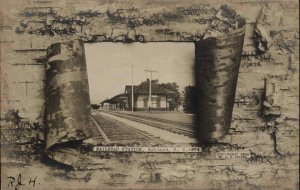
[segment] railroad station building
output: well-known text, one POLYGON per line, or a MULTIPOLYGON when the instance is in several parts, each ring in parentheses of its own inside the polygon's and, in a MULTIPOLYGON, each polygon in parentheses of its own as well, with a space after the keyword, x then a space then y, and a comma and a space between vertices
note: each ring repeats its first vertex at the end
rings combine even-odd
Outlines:
POLYGON ((172 95, 177 93, 172 90, 164 87, 159 84, 155 83, 151 83, 151 88, 152 106, 148 105, 149 103, 149 88, 150 82, 148 79, 147 82, 142 83, 139 85, 134 85, 133 87, 134 103, 132 104, 132 86, 130 85, 126 85, 125 88, 125 92, 121 94, 119 94, 108 100, 106 100, 100 103, 102 107, 106 104, 106 108, 109 107, 109 109, 116 110, 131 110, 133 105, 135 107, 133 107, 135 111, 143 111, 148 110, 151 106, 151 110, 168 111, 169 109, 169 100, 168 96, 172 95))

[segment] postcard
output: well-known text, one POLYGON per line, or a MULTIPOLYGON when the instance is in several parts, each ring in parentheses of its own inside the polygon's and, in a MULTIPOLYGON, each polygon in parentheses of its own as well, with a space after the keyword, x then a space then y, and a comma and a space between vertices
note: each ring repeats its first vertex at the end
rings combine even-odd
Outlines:
POLYGON ((299 189, 299 2, 294 0, 281 1, 257 0, 185 0, 14 0, 8 1, 2 0, 1 5, 0 39, 1 83, 1 189, 155 189, 299 189))

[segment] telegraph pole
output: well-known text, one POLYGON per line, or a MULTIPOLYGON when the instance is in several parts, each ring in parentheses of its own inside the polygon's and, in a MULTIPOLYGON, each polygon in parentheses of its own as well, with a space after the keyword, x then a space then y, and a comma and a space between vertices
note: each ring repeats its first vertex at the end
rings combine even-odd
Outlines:
POLYGON ((148 105, 150 109, 152 106, 152 93, 151 95, 152 91, 152 73, 157 72, 159 72, 155 70, 151 70, 145 69, 145 72, 149 72, 150 74, 150 79, 149 92, 149 96, 148 105))
POLYGON ((134 109, 134 90, 133 77, 133 64, 132 67, 132 98, 131 102, 132 101, 131 106, 131 110, 133 113, 134 109))

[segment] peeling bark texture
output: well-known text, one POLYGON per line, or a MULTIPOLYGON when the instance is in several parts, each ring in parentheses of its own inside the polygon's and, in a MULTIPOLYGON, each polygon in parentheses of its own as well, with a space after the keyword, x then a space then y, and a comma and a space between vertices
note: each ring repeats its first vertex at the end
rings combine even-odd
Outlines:
POLYGON ((260 14, 257 19, 255 26, 255 38, 256 46, 259 52, 266 52, 269 48, 271 44, 270 32, 267 27, 263 25, 265 16, 266 16, 264 12, 265 9, 262 8, 260 14))
POLYGON ((197 90, 197 102, 198 106, 197 115, 197 127, 195 130, 200 142, 211 142, 214 140, 219 139, 228 134, 231 122, 236 88, 244 40, 245 30, 245 19, 243 18, 232 9, 226 5, 222 5, 214 18, 202 40, 196 43, 195 50, 195 75, 197 90))
POLYGON ((277 83, 273 81, 272 83, 272 79, 265 79, 265 95, 263 105, 263 115, 266 116, 280 116, 281 112, 280 108, 280 94, 279 87, 278 83, 277 83))
POLYGON ((46 141, 46 147, 47 149, 56 144, 65 143, 71 141, 76 141, 85 139, 91 136, 90 117, 90 104, 87 73, 83 41, 78 40, 74 40, 64 44, 59 43, 51 45, 47 50, 48 63, 51 67, 47 70, 46 79, 46 92, 47 96, 45 108, 45 121, 47 126, 46 141))
POLYGON ((219 37, 210 37, 196 44, 195 56, 196 64, 195 68, 196 70, 196 82, 198 91, 197 93, 198 111, 197 115, 198 127, 197 131, 201 141, 209 141, 213 139, 218 139, 226 135, 229 131, 232 115, 235 94, 242 52, 245 27, 241 28, 219 37))

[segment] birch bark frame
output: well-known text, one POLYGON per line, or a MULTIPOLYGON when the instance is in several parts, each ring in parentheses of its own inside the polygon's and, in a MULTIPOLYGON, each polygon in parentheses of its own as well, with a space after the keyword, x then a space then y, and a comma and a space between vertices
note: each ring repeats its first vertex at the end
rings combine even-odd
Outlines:
MULTIPOLYGON (((33 40, 42 39, 49 39, 49 42, 69 43, 78 38, 85 43, 112 42, 130 43, 131 42, 193 42, 196 44, 195 49, 196 58, 195 63, 197 85, 199 89, 198 98, 198 126, 195 130, 198 134, 199 142, 208 142, 223 137, 229 130, 241 55, 242 51, 245 26, 245 21, 232 9, 228 5, 216 6, 211 6, 198 4, 196 9, 192 4, 184 3, 177 3, 183 7, 177 7, 166 2, 159 3, 167 5, 169 11, 161 10, 156 3, 148 4, 144 1, 136 6, 146 5, 147 9, 153 9, 150 15, 144 8, 140 7, 140 9, 135 8, 123 9, 119 8, 114 11, 108 8, 106 12, 101 13, 97 11, 85 10, 73 13, 73 17, 67 16, 62 16, 56 13, 60 11, 52 7, 26 8, 20 13, 23 17, 32 20, 21 22, 19 27, 16 28, 17 35, 31 36, 31 44, 29 49, 16 49, 16 51, 39 51, 44 49, 45 44, 37 43, 32 43, 33 40), (37 17, 45 19, 41 27, 37 28, 31 24, 36 22, 37 17), (183 28, 180 32, 175 30, 179 26, 183 28), (208 48, 205 55, 200 52, 208 48), (136 17, 143 11, 144 16, 136 17), (198 77, 197 73, 207 77, 198 77), (67 35, 67 40, 61 37, 67 35), (211 58, 206 58, 208 53, 211 58), (126 15, 129 11, 130 16, 126 15)), ((88 133, 80 134, 77 139, 85 138, 90 135, 88 133)), ((120 7, 125 4, 122 0, 120 7)), ((77 135, 70 135, 73 137, 77 135)))

